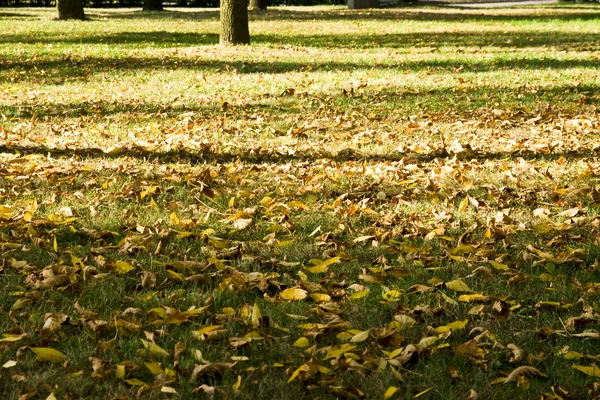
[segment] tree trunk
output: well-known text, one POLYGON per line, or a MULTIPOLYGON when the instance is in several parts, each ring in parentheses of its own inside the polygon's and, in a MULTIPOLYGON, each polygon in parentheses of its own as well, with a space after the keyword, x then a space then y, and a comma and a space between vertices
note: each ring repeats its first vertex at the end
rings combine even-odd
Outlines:
POLYGON ((177 6, 184 7, 186 7, 188 5, 187 0, 177 0, 177 6))
POLYGON ((220 12, 221 28, 220 41, 221 45, 228 45, 249 44, 250 40, 248 22, 248 0, 221 0, 220 12))
POLYGON ((75 19, 84 20, 85 18, 83 4, 83 0, 57 0, 57 11, 58 15, 56 19, 61 20, 75 19))
POLYGON ((143 5, 143 10, 146 11, 163 11, 163 7, 162 0, 144 0, 143 5))
POLYGON ((268 4, 268 0, 250 0, 249 10, 267 10, 268 4))

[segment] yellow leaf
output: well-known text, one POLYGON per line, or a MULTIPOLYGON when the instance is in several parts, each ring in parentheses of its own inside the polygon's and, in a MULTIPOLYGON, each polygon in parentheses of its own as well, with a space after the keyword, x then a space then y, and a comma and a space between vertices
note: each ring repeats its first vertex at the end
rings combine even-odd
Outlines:
POLYGON ((57 240, 55 236, 53 238, 53 248, 55 252, 58 252, 58 249, 57 240))
POLYGON ((365 236, 361 236, 353 240, 354 243, 357 243, 365 241, 376 237, 372 235, 367 235, 365 236))
POLYGON ((10 360, 8 361, 2 365, 2 368, 9 369, 7 368, 11 368, 17 365, 17 362, 14 360, 10 360))
POLYGON ((282 299, 291 301, 296 300, 302 300, 306 298, 307 296, 307 291, 303 289, 299 288, 289 288, 284 290, 279 294, 282 299))
POLYGON ((61 362, 66 359, 66 355, 59 351, 52 348, 41 348, 29 347, 29 349, 33 351, 36 355, 36 360, 41 361, 47 361, 55 363, 61 362))
POLYGON ((462 329, 464 329, 468 322, 468 320, 464 320, 460 321, 461 320, 450 323, 444 326, 437 327, 436 330, 439 333, 444 333, 450 331, 454 331, 462 329))
POLYGON ((14 210, 10 207, 2 205, 0 205, 0 218, 7 220, 11 218, 14 212, 14 210))
POLYGON ((329 295, 321 293, 314 293, 310 295, 312 299, 316 302, 327 302, 331 300, 331 298, 329 295))
POLYGON ((178 393, 173 387, 167 386, 162 386, 161 388, 161 392, 166 393, 172 394, 176 394, 178 393))
POLYGON ((341 356, 343 354, 352 350, 356 348, 356 346, 355 345, 347 344, 343 344, 339 346, 333 346, 329 348, 325 356, 325 360, 332 358, 336 358, 341 356))
POLYGON ((170 221, 172 225, 178 225, 180 224, 180 220, 175 212, 172 212, 170 215, 170 221))
POLYGON ((456 256, 461 256, 465 254, 470 253, 474 251, 474 247, 470 245, 460 245, 450 251, 450 254, 456 256))
POLYGON ((382 295, 383 299, 388 300, 393 299, 397 299, 401 297, 402 295, 402 293, 400 291, 396 290, 389 290, 382 295))
POLYGON ((144 362, 145 365, 152 374, 155 375, 163 374, 164 372, 159 363, 153 362, 144 362))
POLYGON ((472 290, 465 282, 460 279, 455 279, 457 280, 450 281, 445 283, 446 288, 454 291, 461 292, 472 292, 472 290))
POLYGON ((257 304, 255 303, 253 306, 251 317, 251 321, 252 325, 254 328, 258 328, 260 324, 261 314, 261 313, 257 304))
POLYGON ((363 289, 365 290, 358 291, 353 294, 348 298, 352 299, 359 299, 364 297, 367 296, 370 291, 369 289, 363 289))
POLYGON ((501 263, 495 262, 497 261, 489 260, 490 264, 496 269, 500 270, 505 271, 509 270, 509 267, 506 265, 501 263))
POLYGON ((241 375, 238 375, 236 383, 235 382, 232 386, 232 390, 233 388, 234 392, 238 392, 240 388, 242 382, 242 378, 241 375))
POLYGON ((140 339, 145 349, 149 351, 151 353, 156 356, 163 357, 168 357, 169 353, 156 344, 142 339, 140 339))
POLYGON ((332 264, 336 263, 341 260, 341 257, 337 256, 338 257, 333 257, 329 259, 323 261, 317 264, 316 264, 314 268, 318 268, 316 267, 322 268, 326 267, 332 264))
POLYGON ((222 325, 212 325, 203 328, 197 331, 195 331, 193 332, 194 336, 198 337, 210 332, 214 331, 222 327, 220 326, 222 325))
POLYGON ((299 367, 299 368, 295 370, 290 378, 289 377, 288 383, 292 382, 293 381, 297 378, 300 373, 306 371, 307 373, 310 369, 310 366, 306 364, 304 364, 299 367))
POLYGON ((592 376, 600 378, 600 369, 597 365, 593 364, 592 366, 572 365, 572 369, 573 368, 582 372, 590 376, 592 376))
POLYGON ((167 270, 167 274, 168 273, 176 279, 183 283, 185 283, 186 282, 184 276, 175 271, 171 270, 167 270))
POLYGON ((489 300, 489 296, 487 296, 480 294, 465 295, 461 295, 458 297, 458 301, 465 302, 475 302, 482 301, 484 302, 489 300))
POLYGON ((293 345, 293 346, 301 348, 304 348, 309 346, 309 340, 305 337, 301 337, 295 341, 293 345))
POLYGON ((443 299, 448 303, 454 305, 458 305, 458 302, 453 299, 445 294, 441 292, 442 293, 440 293, 443 299))
POLYGON ((0 339, 0 343, 5 342, 14 342, 18 341, 22 339, 27 335, 25 334, 18 335, 7 333, 5 334, 3 334, 4 337, 0 339))
POLYGON ((115 267, 116 272, 120 274, 125 274, 129 272, 134 269, 135 269, 133 266, 126 262, 122 261, 115 261, 114 265, 115 267))
POLYGON ((46 400, 57 400, 53 392, 49 394, 46 398, 46 400))
POLYGON ((273 198, 269 197, 270 196, 266 196, 261 200, 259 201, 259 205, 260 204, 266 207, 272 203, 273 202, 273 198))
POLYGON ((468 207, 468 196, 466 196, 461 202, 458 209, 458 212, 462 212, 461 213, 466 211, 468 207))
POLYGON ((356 334, 349 340, 354 343, 361 342, 366 341, 364 340, 368 339, 370 330, 366 330, 356 334))
POLYGON ((398 388, 394 386, 390 386, 385 392, 384 394, 384 398, 387 399, 391 398, 394 394, 395 393, 397 392, 398 388))
POLYGON ((126 368, 125 370, 125 365, 117 365, 116 368, 116 375, 118 379, 123 379, 125 376, 126 368))
POLYGON ((320 273, 325 273, 329 270, 328 269, 327 265, 318 265, 310 268, 306 268, 307 271, 313 273, 319 274, 320 273))
POLYGON ((583 357, 584 355, 580 353, 574 351, 570 351, 566 353, 562 356, 566 359, 578 359, 583 357))
POLYGON ((133 379, 128 379, 123 381, 133 386, 147 386, 147 384, 140 380, 136 378, 131 378, 133 379))
POLYGON ((413 398, 415 398, 415 399, 420 397, 424 395, 433 389, 433 387, 431 387, 415 395, 413 398))

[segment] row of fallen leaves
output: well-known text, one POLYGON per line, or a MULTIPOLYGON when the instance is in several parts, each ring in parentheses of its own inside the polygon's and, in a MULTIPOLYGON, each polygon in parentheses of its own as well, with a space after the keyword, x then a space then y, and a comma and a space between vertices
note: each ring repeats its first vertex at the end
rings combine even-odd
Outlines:
MULTIPOLYGON (((216 280, 220 289, 237 291, 258 290, 265 298, 274 301, 302 301, 310 297, 316 304, 314 312, 328 323, 306 323, 299 326, 305 333, 293 343, 298 348, 311 347, 309 340, 335 331, 337 339, 350 343, 320 348, 315 343, 312 347, 309 360, 291 372, 289 380, 308 381, 317 374, 328 376, 333 370, 318 363, 318 355, 325 354, 325 361, 333 358, 344 369, 378 370, 382 359, 368 354, 356 355, 356 343, 371 340, 379 343, 387 354, 384 360, 392 368, 402 367, 410 361, 451 346, 445 341, 455 332, 465 328, 469 320, 461 320, 437 327, 420 341, 389 352, 384 347, 399 347, 402 339, 398 332, 417 323, 416 315, 445 313, 443 307, 433 308, 401 309, 387 328, 373 328, 362 331, 354 329, 338 316, 343 312, 337 302, 346 298, 352 300, 368 296, 370 291, 365 285, 381 285, 389 277, 400 276, 405 272, 381 259, 357 278, 364 283, 347 284, 329 282, 329 287, 310 281, 306 274, 299 271, 300 280, 286 279, 292 283, 279 283, 280 274, 244 273, 236 270, 229 262, 243 255, 244 244, 214 236, 214 232, 181 231, 172 229, 156 235, 163 240, 169 236, 181 239, 191 237, 206 241, 211 257, 208 262, 177 261, 165 266, 171 279, 182 283, 216 280), (209 268, 214 268, 217 272, 205 273, 209 268)), ((136 268, 123 260, 105 260, 100 253, 93 259, 97 266, 87 265, 91 260, 70 254, 70 265, 62 261, 43 269, 15 259, 9 259, 9 267, 27 277, 24 283, 33 289, 13 304, 12 313, 35 302, 40 290, 64 288, 89 279, 102 279, 111 273, 126 275, 136 268)), ((44 218, 36 217, 36 202, 28 202, 25 208, 2 206, 2 219, 4 224, 22 232, 45 234, 48 250, 58 252, 58 244, 52 228, 64 226, 97 240, 115 234, 72 225, 76 220, 68 207, 61 210, 62 215, 48 215, 44 218)), ((445 291, 473 292, 462 278, 446 282, 434 282, 434 286, 419 284, 408 289, 420 293, 437 292, 445 303, 467 302, 483 303, 468 310, 470 315, 479 315, 483 310, 482 305, 491 304, 491 315, 504 320, 513 307, 520 307, 514 301, 476 293, 460 295, 455 301, 445 291)), ((201 340, 223 340, 228 332, 218 323, 236 315, 246 318, 255 330, 242 337, 227 338, 233 348, 241 348, 254 341, 273 339, 259 330, 265 322, 256 304, 241 310, 220 310, 213 313, 216 324, 207 326, 194 333, 201 340)), ((128 309, 121 313, 115 311, 109 320, 103 320, 94 312, 76 305, 81 321, 96 332, 107 328, 139 333, 144 323, 130 317, 143 314, 143 310, 128 309)), ((164 306, 146 312, 146 322, 154 326, 187 323, 197 315, 206 314, 209 306, 182 311, 164 306)), ((540 330, 539 337, 544 340, 553 335, 599 339, 596 331, 572 332, 576 328, 598 322, 598 315, 594 308, 584 304, 584 313, 578 317, 568 318, 565 331, 540 330)), ((454 347, 454 351, 476 360, 484 359, 488 345, 503 346, 489 330, 475 328, 470 332, 476 337, 454 347)), ((487 259, 492 254, 486 243, 460 244, 448 250, 448 258, 469 263, 487 259)), ((149 251, 151 241, 157 239, 142 227, 137 234, 127 236, 116 246, 123 255, 149 251)), ((546 263, 576 263, 581 261, 582 250, 574 250, 553 254, 529 246, 528 258, 546 263)), ((230 200, 231 215, 224 220, 238 230, 248 229, 258 209, 234 210, 230 200)), ((171 380, 177 372, 163 367, 151 359, 145 366, 156 376, 162 390, 172 392, 171 380)), ((332 209, 333 214, 353 214, 360 210, 372 215, 378 213, 365 207, 357 207, 344 196, 335 200, 332 209)), ((344 251, 334 257, 315 261, 314 265, 306 268, 307 272, 318 275, 328 272, 328 267, 347 260, 344 251)), ((192 378, 207 372, 220 374, 242 360, 231 362, 198 364, 192 372, 192 378)), ((41 361, 64 362, 66 356, 53 348, 27 346, 41 361)), ((498 381, 526 383, 526 376, 543 376, 532 366, 522 366, 498 381)), ((502 232, 503 237, 515 231, 502 225, 519 226, 509 217, 501 212, 485 232, 502 232)), ((597 226, 593 219, 573 220, 580 210, 569 209, 562 216, 568 219, 558 227, 551 225, 553 229, 569 230, 580 223, 597 226)), ((45 316, 44 332, 54 333, 70 319, 67 315, 50 313, 45 316)), ((155 343, 153 334, 140 342, 152 357, 165 357, 171 354, 155 343)), ((266 211, 308 208, 302 202, 283 208, 274 198, 264 197, 260 202, 266 211)), ((492 268, 519 279, 528 279, 500 259, 487 261, 492 268)), ((389 238, 380 234, 358 236, 353 241, 354 245, 384 243, 389 238)), ((24 249, 28 237, 13 233, 3 244, 5 248, 24 249)), ((140 288, 155 288, 158 280, 153 272, 142 270, 140 288)), ((383 290, 381 297, 385 302, 396 303, 404 294, 396 289, 383 290)), ((437 237, 444 239, 445 229, 428 230, 425 226, 420 226, 424 239, 430 241, 437 237)), ((173 211, 169 221, 174 227, 194 228, 194 222, 182 220, 173 211)), ((571 308, 558 302, 539 302, 533 307, 537 310, 571 308)), ((102 360, 92 359, 93 371, 100 375, 113 369, 102 360)), ((142 200, 155 194, 160 186, 148 186, 134 194, 142 200)), ((479 201, 467 195, 458 206, 459 212, 478 205, 479 201)), ((397 246, 406 254, 418 254, 419 247, 399 243, 387 248, 393 250, 397 246)), ((513 362, 522 361, 524 352, 512 343, 506 346, 513 354, 513 362)), ((23 340, 26 334, 5 333, 3 342, 11 343, 23 340)), ((565 350, 564 357, 570 359, 592 359, 596 357, 565 350)), ((597 377, 597 367, 574 364, 574 368, 597 377)), ((116 365, 116 376, 125 379, 129 365, 116 365)), ((145 389, 153 387, 136 378, 128 378, 127 382, 145 389)), ((297 266, 281 260, 278 265, 285 268, 297 266)), ((5 369, 16 366, 17 360, 8 360, 5 369)), ((395 394, 395 386, 386 391, 387 398, 395 394)), ((599 289, 593 285, 584 287, 586 291, 599 289)), ((182 348, 180 344, 173 354, 181 354, 182 348)), ((334 385, 335 391, 342 393, 345 389, 334 385)), ((590 191, 580 191, 577 196, 588 195, 590 191)), ((360 390, 355 388, 350 392, 360 396, 360 390)), ((302 320, 306 316, 293 316, 302 320)))

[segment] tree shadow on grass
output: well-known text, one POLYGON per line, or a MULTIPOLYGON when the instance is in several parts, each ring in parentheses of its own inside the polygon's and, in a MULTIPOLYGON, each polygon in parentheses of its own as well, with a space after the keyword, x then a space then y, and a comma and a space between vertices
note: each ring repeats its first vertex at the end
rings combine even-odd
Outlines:
MULTIPOLYGON (((423 32, 364 34, 345 35, 329 34, 314 34, 302 32, 290 35, 258 34, 252 36, 251 41, 256 44, 261 44, 287 47, 292 46, 300 47, 365 49, 384 48, 390 49, 455 47, 480 47, 523 48, 561 46, 566 50, 585 48, 596 50, 600 48, 600 32, 582 34, 574 31, 560 32, 541 32, 527 31, 507 32, 498 30, 482 32, 445 32, 442 27, 439 32, 423 32)), ((0 33, 0 43, 29 44, 105 44, 122 46, 143 44, 155 48, 169 48, 174 47, 215 45, 219 43, 218 33, 169 32, 165 31, 149 31, 145 32, 121 32, 113 34, 78 35, 48 34, 35 35, 0 33)))
MULTIPOLYGON (((441 4, 437 7, 431 6, 425 9, 421 3, 414 6, 406 5, 400 8, 353 10, 339 8, 335 9, 301 9, 271 8, 265 12, 250 12, 250 21, 337 21, 342 22, 363 20, 368 21, 473 21, 546 21, 555 20, 562 21, 591 20, 600 19, 600 7, 584 7, 578 8, 566 7, 560 11, 549 9, 532 8, 530 13, 523 10, 504 14, 490 11, 449 8, 441 4)), ((100 12, 96 10, 91 16, 112 19, 152 19, 161 20, 168 19, 186 21, 218 20, 219 11, 214 9, 169 9, 161 13, 150 13, 141 11, 121 12, 100 12)))
POLYGON ((38 17, 32 14, 21 13, 13 12, 0 12, 0 19, 29 19, 36 18, 38 17))
POLYGON ((522 158, 526 160, 541 160, 550 161, 562 158, 573 159, 597 159, 600 154, 592 150, 564 151, 547 153, 528 150, 500 152, 482 152, 450 154, 443 150, 425 154, 403 153, 399 152, 384 154, 365 154, 352 150, 343 150, 334 154, 308 151, 288 153, 273 151, 256 154, 251 150, 242 150, 238 152, 227 152, 217 153, 210 150, 211 145, 207 144, 205 148, 192 150, 182 149, 167 151, 148 150, 141 148, 124 148, 108 154, 97 148, 49 148, 45 146, 12 145, 0 144, 0 153, 17 153, 22 155, 37 154, 59 157, 86 159, 100 158, 105 159, 115 159, 127 157, 163 163, 187 163, 194 164, 217 163, 228 163, 238 160, 251 164, 277 164, 295 162, 309 162, 321 159, 326 159, 338 162, 361 161, 379 161, 384 162, 393 161, 428 162, 437 159, 450 159, 455 158, 469 160, 497 160, 522 158))
POLYGON ((397 63, 391 62, 376 64, 369 63, 332 61, 297 62, 279 61, 256 61, 205 59, 198 57, 183 58, 179 57, 148 58, 138 57, 116 58, 87 57, 80 59, 65 58, 50 60, 39 59, 11 60, 0 61, 0 82, 28 82, 42 84, 62 84, 69 81, 84 81, 101 74, 112 73, 120 76, 125 73, 187 70, 191 72, 226 72, 240 74, 275 74, 295 72, 313 73, 334 71, 349 72, 365 70, 372 71, 394 71, 400 73, 426 71, 431 73, 478 72, 509 70, 562 70, 579 68, 594 69, 598 68, 598 61, 591 59, 531 58, 492 58, 483 61, 471 62, 465 59, 425 60, 403 60, 397 63))
POLYGON ((418 90, 400 87, 366 90, 353 96, 343 94, 342 89, 350 90, 349 87, 339 87, 339 93, 323 100, 321 94, 302 93, 292 96, 285 96, 279 93, 266 93, 258 96, 240 106, 230 105, 228 111, 223 111, 221 101, 204 101, 200 103, 126 101, 102 102, 85 101, 68 103, 42 102, 21 102, 17 104, 4 106, 1 114, 8 118, 51 118, 110 117, 116 115, 125 115, 130 120, 141 119, 147 122, 150 119, 178 118, 183 113, 193 113, 192 117, 196 119, 221 117, 225 114, 234 119, 237 113, 258 112, 267 109, 281 117, 293 115, 304 115, 308 112, 316 112, 325 102, 332 107, 379 110, 386 113, 390 110, 410 110, 419 109, 434 112, 441 110, 452 110, 459 115, 470 115, 477 112, 480 108, 495 104, 499 107, 509 107, 515 109, 531 108, 534 115, 540 107, 557 104, 577 110, 581 108, 584 102, 589 106, 600 106, 600 96, 594 95, 600 92, 600 86, 595 84, 577 86, 563 85, 532 90, 528 87, 453 87, 418 90), (301 101, 306 107, 297 107, 301 101))

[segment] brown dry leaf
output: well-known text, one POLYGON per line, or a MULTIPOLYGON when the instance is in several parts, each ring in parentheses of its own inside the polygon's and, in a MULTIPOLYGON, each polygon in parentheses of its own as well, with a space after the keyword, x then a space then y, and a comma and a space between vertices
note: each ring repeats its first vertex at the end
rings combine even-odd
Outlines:
POLYGON ((59 331, 61 326, 68 318, 67 314, 46 313, 44 317, 44 324, 42 328, 42 332, 47 334, 50 333, 55 333, 59 331))
POLYGON ((512 351, 512 356, 510 360, 508 361, 511 363, 517 363, 521 361, 523 359, 524 353, 523 349, 520 348, 514 344, 508 344, 506 347, 512 351))
POLYGON ((221 377, 227 370, 231 370, 235 365, 235 363, 221 362, 214 362, 216 363, 211 363, 196 365, 192 373, 192 379, 196 379, 204 375, 221 377))
POLYGON ((519 377, 523 376, 526 377, 545 377, 545 375, 535 368, 530 366, 522 366, 513 370, 505 379, 504 383, 508 383, 510 382, 517 381, 519 377))

